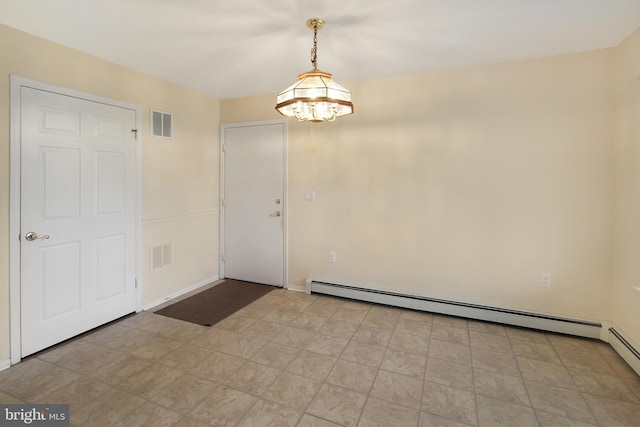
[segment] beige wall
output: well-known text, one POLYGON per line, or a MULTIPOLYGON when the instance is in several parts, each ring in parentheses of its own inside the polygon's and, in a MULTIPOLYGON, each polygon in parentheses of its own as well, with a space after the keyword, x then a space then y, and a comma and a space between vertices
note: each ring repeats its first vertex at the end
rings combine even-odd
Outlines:
POLYGON ((633 288, 640 287, 640 54, 640 29, 615 49, 616 136, 615 141, 616 226, 615 239, 615 283, 613 303, 613 319, 616 325, 623 330, 628 337, 635 341, 636 346, 640 345, 640 291, 633 288))
MULTIPOLYGON (((308 275, 318 278, 463 301, 593 319, 610 320, 613 226, 613 49, 585 53, 349 84, 336 79, 353 91, 356 114, 329 124, 302 124, 289 120, 289 283, 301 286, 308 275), (546 289, 540 286, 541 272, 551 272, 554 286, 546 289), (303 201, 304 189, 316 190, 316 202, 303 201), (328 263, 329 250, 336 250, 337 263, 328 263)), ((221 101, 221 123, 275 118, 273 95, 221 101)))
MULTIPOLYGON (((612 320, 640 343, 639 292, 632 288, 640 285, 640 234, 637 226, 640 215, 640 67, 638 31, 618 48, 547 58, 349 84, 336 79, 353 91, 357 114, 328 125, 289 123, 289 283, 302 286, 307 276, 492 305, 603 320, 612 320), (552 288, 540 288, 540 274, 549 271, 553 277, 552 288), (304 189, 316 190, 316 202, 303 201, 304 189), (337 263, 328 263, 328 250, 336 250, 337 263)), ((219 101, 0 25, 0 100, 0 229, 0 337, 0 362, 9 358, 8 269, 9 154, 9 73, 139 105, 143 115, 143 254, 144 304, 148 304, 218 273, 218 123, 281 118, 273 109, 273 95, 219 101), (170 141, 149 137, 149 108, 174 112, 176 138, 170 141), (148 263, 150 245, 174 243, 174 264, 171 269, 151 274, 148 263)))
POLYGON ((0 138, 0 266, 0 362, 9 359, 8 215, 9 211, 9 75, 11 74, 82 91, 140 106, 142 113, 142 234, 143 270, 139 274, 143 280, 143 304, 148 304, 204 280, 218 275, 218 201, 219 163, 219 102, 215 99, 144 74, 127 69, 82 53, 0 25, 0 138), (151 108, 173 113, 175 137, 171 140, 152 138, 149 131, 149 113, 151 108), (173 243, 173 267, 151 274, 149 266, 149 246, 166 243, 173 243))

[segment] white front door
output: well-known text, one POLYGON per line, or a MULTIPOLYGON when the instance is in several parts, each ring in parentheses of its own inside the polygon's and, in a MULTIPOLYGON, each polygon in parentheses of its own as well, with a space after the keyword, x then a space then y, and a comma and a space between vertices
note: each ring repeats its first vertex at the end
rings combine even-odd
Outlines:
POLYGON ((23 357, 134 311, 136 307, 135 284, 135 235, 136 159, 135 140, 136 114, 134 110, 22 86, 20 90, 20 147, 21 151, 20 226, 20 296, 21 352, 23 357))
POLYGON ((235 125, 223 126, 223 213, 223 276, 228 278, 283 287, 285 274, 284 252, 285 194, 285 171, 286 121, 275 123, 235 125))

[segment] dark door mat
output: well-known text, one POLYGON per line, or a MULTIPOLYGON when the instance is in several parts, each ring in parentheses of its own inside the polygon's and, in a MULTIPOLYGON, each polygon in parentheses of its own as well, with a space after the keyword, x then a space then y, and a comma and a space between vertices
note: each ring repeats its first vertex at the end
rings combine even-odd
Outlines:
POLYGON ((156 314, 174 318, 205 326, 211 326, 239 310, 275 289, 277 287, 228 279, 213 287, 154 312, 156 314))

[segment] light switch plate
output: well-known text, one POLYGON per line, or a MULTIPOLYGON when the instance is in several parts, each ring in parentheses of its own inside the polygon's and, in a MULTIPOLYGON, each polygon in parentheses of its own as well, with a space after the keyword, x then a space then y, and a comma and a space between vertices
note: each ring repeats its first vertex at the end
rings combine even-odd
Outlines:
POLYGON ((312 190, 305 190, 304 193, 304 200, 307 201, 314 201, 315 199, 315 192, 312 190))

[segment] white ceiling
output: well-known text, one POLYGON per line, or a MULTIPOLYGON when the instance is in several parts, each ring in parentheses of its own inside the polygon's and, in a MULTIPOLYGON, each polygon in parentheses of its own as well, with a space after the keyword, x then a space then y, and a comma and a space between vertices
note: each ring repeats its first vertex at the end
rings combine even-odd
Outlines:
POLYGON ((640 26, 640 0, 0 0, 0 23, 22 30, 116 63, 192 88, 220 99, 279 92, 296 80, 298 74, 312 68, 309 58, 313 34, 305 25, 307 18, 318 17, 326 20, 325 28, 318 33, 318 63, 320 69, 333 73, 336 81, 344 85, 349 82, 449 68, 532 58, 615 46, 640 26))

